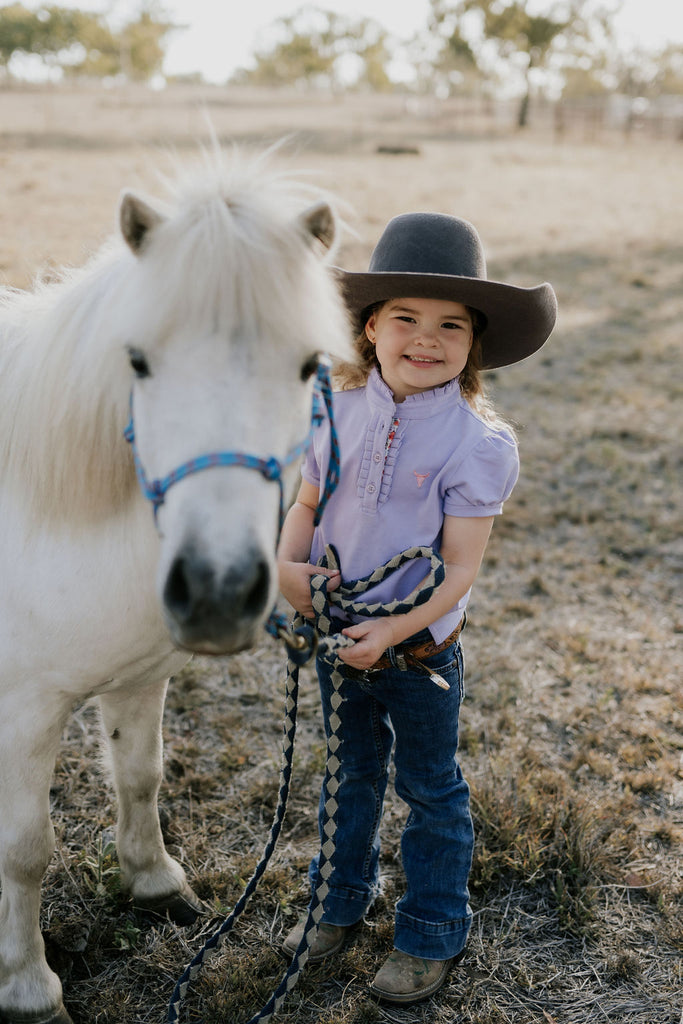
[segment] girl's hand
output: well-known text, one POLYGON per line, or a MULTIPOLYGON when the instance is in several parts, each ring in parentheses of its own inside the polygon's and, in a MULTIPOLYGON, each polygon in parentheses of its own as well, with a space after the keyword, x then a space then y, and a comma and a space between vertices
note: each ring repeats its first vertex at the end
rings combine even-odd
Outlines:
POLYGON ((329 577, 328 590, 333 590, 338 588, 341 582, 341 576, 339 571, 319 567, 307 562, 285 561, 278 561, 280 591, 293 608, 306 618, 312 618, 314 614, 311 602, 310 580, 313 575, 322 574, 329 577))
POLYGON ((393 628, 388 618, 378 618, 353 625, 342 630, 342 634, 356 641, 353 647, 341 648, 337 652, 340 659, 353 668, 363 670, 370 668, 394 641, 392 633, 393 628))

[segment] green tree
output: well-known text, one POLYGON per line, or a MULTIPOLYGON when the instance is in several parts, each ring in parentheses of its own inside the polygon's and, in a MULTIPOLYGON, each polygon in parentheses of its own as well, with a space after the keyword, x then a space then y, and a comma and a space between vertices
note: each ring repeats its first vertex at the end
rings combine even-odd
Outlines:
POLYGON ((146 81, 161 70, 164 57, 163 39, 174 27, 171 23, 155 19, 150 12, 144 11, 137 20, 126 24, 115 35, 103 26, 95 27, 85 38, 82 34, 80 41, 86 50, 83 60, 70 66, 69 73, 101 76, 123 74, 130 80, 146 81))
POLYGON ((387 42, 387 33, 371 19, 353 20, 333 12, 313 7, 303 7, 290 16, 280 18, 273 23, 272 29, 278 40, 269 47, 254 53, 254 69, 241 69, 233 80, 259 85, 277 86, 315 83, 321 81, 336 87, 348 84, 348 75, 343 71, 345 64, 348 74, 349 58, 357 65, 355 77, 356 84, 364 84, 374 89, 384 89, 391 85, 386 68, 390 58, 387 42))
POLYGON ((47 64, 61 66, 66 74, 114 75, 122 72, 134 79, 145 80, 161 69, 164 54, 162 43, 165 36, 175 26, 148 11, 143 11, 137 20, 124 25, 120 32, 113 33, 100 15, 74 9, 51 6, 30 12, 19 3, 0 8, 0 62, 7 65, 15 52, 38 54, 47 64))
POLYGON ((388 33, 376 23, 367 18, 358 23, 349 41, 362 63, 362 72, 359 78, 359 83, 365 85, 373 91, 387 91, 393 88, 393 84, 389 76, 387 69, 391 59, 391 55, 388 45, 388 33))
POLYGON ((113 76, 120 72, 119 48, 116 38, 100 17, 94 17, 77 25, 66 42, 57 52, 57 60, 61 65, 65 73, 71 76, 86 75, 97 77, 113 76))
POLYGON ((315 39, 306 33, 295 32, 286 39, 278 43, 269 51, 258 51, 254 54, 255 68, 240 75, 242 79, 256 85, 279 86, 305 82, 309 83, 318 77, 331 75, 336 55, 329 52, 323 52, 316 44, 315 39))
POLYGON ((447 36, 441 49, 435 59, 430 62, 429 77, 439 89, 444 88, 449 92, 453 83, 457 82, 459 89, 467 91, 481 81, 483 76, 477 62, 476 56, 469 42, 461 34, 456 26, 447 36))
POLYGON ((129 76, 138 79, 146 79, 161 71, 165 54, 163 43, 167 35, 175 26, 170 22, 153 17, 152 12, 144 11, 137 21, 129 23, 122 31, 121 38, 126 47, 129 62, 128 71, 129 76))
POLYGON ((0 8, 0 62, 5 65, 7 64, 15 52, 31 52, 32 44, 38 28, 36 14, 28 11, 20 4, 14 4, 0 8))
POLYGON ((4 64, 8 63, 14 53, 19 52, 37 54, 50 63, 58 63, 60 55, 65 59, 67 52, 93 35, 100 36, 103 29, 98 16, 78 10, 51 6, 31 12, 18 3, 0 9, 0 58, 4 64))
MULTIPOLYGON (((485 48, 494 50, 497 62, 520 69, 525 82, 517 119, 519 127, 524 127, 528 121, 533 72, 547 67, 552 58, 569 58, 573 61, 583 45, 591 36, 591 22, 584 14, 588 0, 559 0, 543 15, 531 13, 529 0, 431 0, 431 26, 444 40, 443 50, 473 58, 482 70, 485 64, 485 48)), ((594 8, 591 18, 603 25, 600 11, 594 8)))

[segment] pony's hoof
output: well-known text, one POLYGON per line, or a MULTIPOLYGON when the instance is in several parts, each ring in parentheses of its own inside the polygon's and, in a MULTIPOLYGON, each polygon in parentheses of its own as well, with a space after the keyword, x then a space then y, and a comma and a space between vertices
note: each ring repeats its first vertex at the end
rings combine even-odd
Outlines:
POLYGON ((134 899, 135 907, 146 912, 169 918, 173 922, 181 926, 187 926, 193 924, 204 912, 204 908, 189 885, 181 891, 172 894, 151 899, 134 899))
POLYGON ((17 1014, 16 1011, 7 1016, 0 1008, 0 1021, 4 1024, 75 1024, 67 1012, 62 1002, 55 1011, 49 1011, 49 1015, 31 1013, 31 1012, 17 1014))

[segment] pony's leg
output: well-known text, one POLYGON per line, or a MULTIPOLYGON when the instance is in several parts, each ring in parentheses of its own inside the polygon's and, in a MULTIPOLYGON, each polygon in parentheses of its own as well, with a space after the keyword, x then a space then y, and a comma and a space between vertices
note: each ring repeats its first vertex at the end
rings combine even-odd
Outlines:
POLYGON ((30 691, 9 707, 0 707, 0 877, 2 888, 0 899, 0 1019, 11 1024, 70 1024, 71 1020, 63 1006, 61 985, 58 977, 47 965, 39 923, 41 880, 54 849, 54 833, 49 814, 49 788, 67 709, 49 708, 49 696, 44 694, 34 703, 30 691))
POLYGON ((115 691, 100 696, 103 724, 112 757, 113 777, 118 799, 117 849, 124 887, 130 892, 137 906, 160 913, 167 913, 177 924, 188 924, 195 920, 202 909, 186 878, 184 870, 165 850, 158 816, 157 799, 162 777, 162 717, 167 685, 165 681, 129 690, 115 691))

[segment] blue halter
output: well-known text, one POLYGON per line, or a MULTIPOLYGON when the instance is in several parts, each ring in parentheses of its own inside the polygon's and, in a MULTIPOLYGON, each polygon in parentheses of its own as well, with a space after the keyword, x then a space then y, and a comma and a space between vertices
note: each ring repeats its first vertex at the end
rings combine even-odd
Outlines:
MULTIPOLYGON (((314 431, 323 420, 326 413, 330 423, 330 460, 326 481, 315 512, 314 525, 318 525, 328 501, 339 481, 340 460, 338 438, 333 416, 330 370, 331 366, 329 357, 321 355, 318 361, 312 403, 311 426, 305 440, 295 445, 282 460, 274 456, 262 457, 240 452, 222 451, 208 453, 187 461, 163 477, 150 480, 145 473, 136 444, 133 414, 133 397, 131 391, 130 408, 130 419, 123 436, 131 444, 137 476, 143 495, 152 503, 156 522, 158 512, 171 486, 184 478, 209 468, 237 466, 257 470, 267 479, 277 482, 279 487, 279 530, 281 530, 285 515, 283 471, 293 462, 301 457, 308 448, 314 431)), ((272 636, 279 637, 287 635, 287 618, 273 610, 265 627, 272 636)))
POLYGON ((330 359, 326 356, 320 356, 318 363, 314 388, 310 431, 306 438, 292 448, 282 460, 274 456, 260 457, 240 452, 224 451, 212 452, 187 461, 163 477, 150 480, 145 473, 136 444, 133 414, 133 397, 131 391, 129 423, 124 431, 124 437, 131 445, 138 480, 143 494, 153 505, 155 520, 168 492, 172 485, 189 476, 209 468, 236 466, 257 470, 268 480, 277 481, 280 493, 279 514, 279 526, 281 530, 284 518, 284 490, 283 471, 306 452, 316 427, 324 420, 323 406, 329 419, 331 428, 331 456, 326 482, 315 513, 314 525, 318 525, 325 507, 339 480, 339 449, 332 408, 332 393, 330 379, 330 359))

